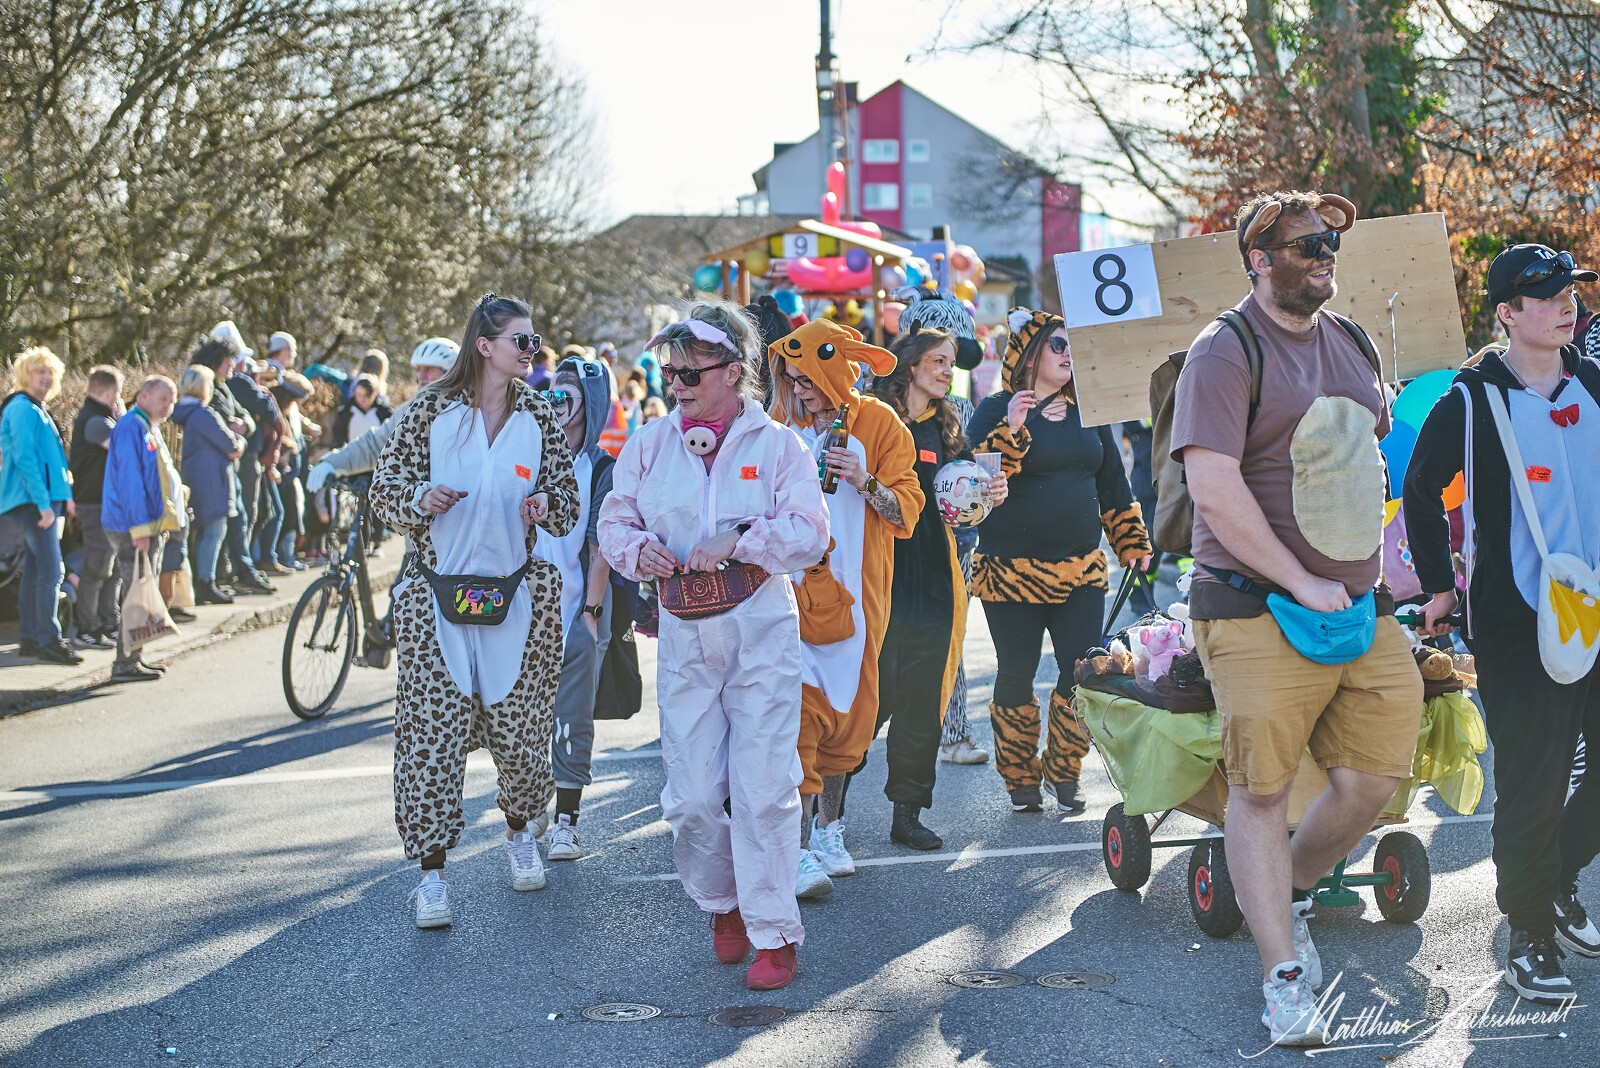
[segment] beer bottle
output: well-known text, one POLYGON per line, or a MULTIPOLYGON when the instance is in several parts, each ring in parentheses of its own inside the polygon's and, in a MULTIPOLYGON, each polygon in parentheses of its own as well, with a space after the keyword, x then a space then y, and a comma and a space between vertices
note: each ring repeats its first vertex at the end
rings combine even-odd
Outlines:
POLYGON ((822 481, 821 490, 827 494, 835 494, 839 480, 837 472, 826 466, 826 452, 829 448, 848 448, 848 433, 846 429, 846 422, 849 409, 849 404, 842 404, 835 419, 827 432, 823 444, 823 457, 819 458, 819 475, 822 481))

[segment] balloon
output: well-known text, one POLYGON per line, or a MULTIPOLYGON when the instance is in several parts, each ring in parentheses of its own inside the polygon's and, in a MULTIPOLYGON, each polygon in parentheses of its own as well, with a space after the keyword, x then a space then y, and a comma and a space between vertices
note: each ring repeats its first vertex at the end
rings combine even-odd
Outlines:
POLYGON ((970 317, 975 319, 976 311, 976 307, 973 301, 969 300, 963 300, 960 302, 963 309, 970 317))
POLYGON ((906 306, 903 302, 886 302, 884 306, 884 324, 886 331, 893 333, 899 333, 900 317, 906 306))
POLYGON ((958 272, 965 272, 971 269, 972 260, 959 245, 956 250, 951 254, 948 261, 952 270, 958 272))
POLYGON ((907 275, 905 269, 897 265, 885 265, 880 269, 879 280, 880 286, 887 291, 892 291, 907 284, 907 275))
POLYGON ((923 279, 922 272, 915 265, 908 261, 903 266, 903 271, 905 275, 905 284, 913 287, 920 286, 923 279))
POLYGON ((1465 490, 1464 473, 1458 473, 1455 478, 1445 489, 1442 494, 1442 502, 1446 510, 1453 510, 1462 506, 1464 502, 1465 490))
POLYGON ((975 299, 977 292, 977 287, 970 281, 959 281, 953 287, 952 292, 959 300, 966 301, 971 301, 975 299))
POLYGON ((1418 438, 1418 432, 1408 424, 1400 422, 1394 422, 1390 432, 1380 443, 1380 449, 1387 463, 1391 487, 1397 488, 1403 485, 1405 473, 1418 438))
POLYGON ((786 289, 776 291, 772 294, 781 312, 788 317, 793 317, 802 314, 804 310, 803 301, 799 293, 786 289))
POLYGON ((770 255, 766 249, 758 246, 747 253, 744 261, 747 268, 754 277, 765 277, 770 269, 770 255))
POLYGON ((696 269, 693 276, 693 286, 697 291, 712 292, 721 288, 722 282, 722 270, 720 266, 715 264, 705 264, 696 269))
POLYGON ((864 317, 864 313, 858 300, 851 299, 847 301, 844 310, 844 321, 846 325, 854 327, 860 324, 864 317))
POLYGON ((977 285, 981 285, 986 279, 986 268, 983 262, 979 259, 974 261, 970 274, 970 280, 977 285))
POLYGON ((1436 401, 1448 392, 1457 372, 1452 370, 1439 370, 1426 373, 1405 386, 1395 401, 1391 413, 1392 421, 1407 424, 1416 429, 1420 429, 1436 401))
POLYGON ((1402 504, 1401 499, 1387 501, 1385 505, 1384 516, 1384 526, 1388 526, 1399 512, 1402 504))
POLYGON ((834 303, 830 302, 824 304, 818 313, 818 316, 825 319, 836 320, 838 315, 838 309, 834 303))
POLYGON ((865 250, 858 248, 850 248, 844 257, 846 265, 851 272, 858 272, 866 270, 872 260, 865 250))

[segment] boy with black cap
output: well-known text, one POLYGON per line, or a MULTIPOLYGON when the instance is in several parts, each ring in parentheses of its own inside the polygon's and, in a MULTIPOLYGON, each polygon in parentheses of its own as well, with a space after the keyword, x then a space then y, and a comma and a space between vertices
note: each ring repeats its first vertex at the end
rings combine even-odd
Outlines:
MULTIPOLYGON (((1459 601, 1441 492, 1461 472, 1466 471, 1466 640, 1476 657, 1480 695, 1495 753, 1496 803, 1492 830, 1498 904, 1511 928, 1504 978, 1524 999, 1555 1004, 1577 997, 1560 961, 1566 951, 1600 958, 1600 934, 1576 897, 1578 875, 1600 851, 1600 786, 1591 775, 1566 798, 1578 735, 1600 738, 1600 668, 1559 663, 1540 634, 1540 602, 1560 592, 1543 590, 1542 559, 1549 554, 1571 553, 1591 570, 1600 562, 1600 497, 1583 485, 1600 459, 1600 364, 1583 357, 1572 341, 1577 310, 1574 282, 1596 282, 1600 275, 1578 267, 1569 253, 1524 243, 1501 252, 1488 271, 1488 300, 1510 340, 1507 349, 1485 349, 1428 415, 1408 468, 1404 492, 1405 511, 1417 575, 1432 599, 1426 607, 1424 633, 1446 633, 1459 601)), ((1571 606, 1572 634, 1592 646, 1600 617, 1593 574, 1581 581, 1571 606)))

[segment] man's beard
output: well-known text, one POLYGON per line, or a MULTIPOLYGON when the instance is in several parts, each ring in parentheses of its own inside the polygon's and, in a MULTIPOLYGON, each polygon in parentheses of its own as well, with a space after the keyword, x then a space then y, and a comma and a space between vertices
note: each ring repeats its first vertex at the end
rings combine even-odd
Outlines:
MULTIPOLYGON (((1310 273, 1323 267, 1323 261, 1318 261, 1299 271, 1292 284, 1282 288, 1274 287, 1273 303, 1282 311, 1296 318, 1309 319, 1338 291, 1335 282, 1325 296, 1309 278, 1310 273)), ((1280 277, 1285 267, 1277 266, 1274 273, 1280 277)))

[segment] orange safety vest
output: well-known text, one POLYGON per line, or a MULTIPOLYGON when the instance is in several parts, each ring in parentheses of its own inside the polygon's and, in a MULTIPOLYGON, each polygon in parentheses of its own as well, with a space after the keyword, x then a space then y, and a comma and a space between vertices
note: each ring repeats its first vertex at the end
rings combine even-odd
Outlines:
POLYGON ((612 401, 607 422, 598 439, 599 446, 615 458, 619 455, 629 436, 627 419, 619 402, 612 401))

